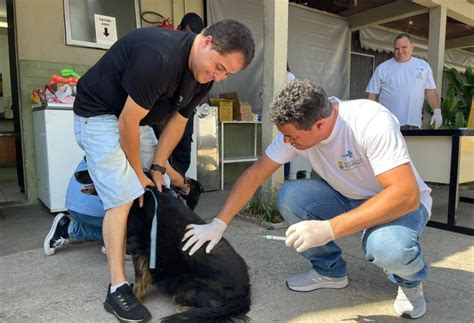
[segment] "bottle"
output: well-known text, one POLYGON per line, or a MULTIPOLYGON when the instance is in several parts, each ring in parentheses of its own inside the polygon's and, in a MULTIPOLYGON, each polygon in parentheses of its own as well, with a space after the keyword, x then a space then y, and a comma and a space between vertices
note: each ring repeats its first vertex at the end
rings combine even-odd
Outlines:
POLYGON ((204 103, 196 107, 196 115, 200 118, 204 118, 209 115, 210 111, 210 107, 208 103, 204 103))

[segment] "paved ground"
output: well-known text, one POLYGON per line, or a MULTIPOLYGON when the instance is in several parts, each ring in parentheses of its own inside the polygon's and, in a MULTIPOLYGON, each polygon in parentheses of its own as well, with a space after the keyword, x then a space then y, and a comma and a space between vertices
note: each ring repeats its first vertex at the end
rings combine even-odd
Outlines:
MULTIPOLYGON (((108 283, 106 257, 100 253, 100 243, 90 242, 70 246, 49 257, 43 255, 42 242, 54 217, 40 204, 0 208, 0 322, 115 322, 114 317, 104 311, 102 304, 104 300, 108 283)), ((388 322, 408 321, 395 316, 392 307, 397 288, 387 281, 381 270, 364 260, 360 247, 360 235, 356 234, 339 240, 349 269, 349 286, 342 290, 323 290, 306 293, 294 293, 284 286, 287 277, 309 268, 308 263, 295 252, 285 247, 282 241, 264 241, 261 236, 269 232, 257 224, 237 218, 229 228, 225 235, 247 262, 250 270, 253 296, 250 316, 254 322, 388 322)), ((427 314, 416 322, 474 322, 474 250, 472 237, 431 228, 427 228, 422 240, 426 258, 431 264, 430 276, 424 284, 428 310, 427 314)), ((145 301, 155 320, 176 311, 173 302, 157 290, 153 290, 145 301)), ((197 211, 205 218, 213 217, 227 192, 205 192, 197 211)), ((127 263, 127 275, 133 280, 132 263, 127 263)), ((284 229, 271 231, 271 234, 284 235, 284 229)))

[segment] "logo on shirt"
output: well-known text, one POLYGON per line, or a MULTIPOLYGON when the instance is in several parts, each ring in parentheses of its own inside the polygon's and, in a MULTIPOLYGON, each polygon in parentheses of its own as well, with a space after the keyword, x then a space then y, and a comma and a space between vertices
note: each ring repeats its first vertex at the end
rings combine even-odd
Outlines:
POLYGON ((338 168, 345 171, 357 168, 363 166, 363 162, 362 158, 353 158, 354 156, 353 152, 349 150, 348 149, 345 153, 341 154, 341 158, 343 158, 343 160, 337 161, 338 168))
POLYGON ((424 78, 424 74, 423 76, 424 69, 422 68, 417 68, 416 71, 416 78, 419 79, 423 80, 424 78))
POLYGON ((177 100, 176 105, 178 105, 179 106, 183 100, 183 96, 181 95, 180 94, 177 100))
POLYGON ((352 158, 353 154, 350 150, 346 150, 348 151, 346 153, 341 155, 342 158, 348 157, 346 158, 352 158))

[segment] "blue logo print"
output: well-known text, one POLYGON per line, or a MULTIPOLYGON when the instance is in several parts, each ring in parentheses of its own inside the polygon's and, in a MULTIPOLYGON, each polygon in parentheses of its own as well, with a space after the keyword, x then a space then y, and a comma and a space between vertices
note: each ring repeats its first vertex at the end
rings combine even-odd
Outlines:
POLYGON ((353 154, 349 149, 346 153, 341 155, 342 158, 346 157, 351 158, 353 157, 353 154))
POLYGON ((340 161, 337 161, 337 165, 340 170, 345 171, 349 171, 355 169, 359 167, 363 167, 364 166, 364 162, 362 158, 357 158, 359 157, 353 155, 355 154, 350 150, 346 150, 348 151, 343 154, 340 156, 344 159, 340 161))

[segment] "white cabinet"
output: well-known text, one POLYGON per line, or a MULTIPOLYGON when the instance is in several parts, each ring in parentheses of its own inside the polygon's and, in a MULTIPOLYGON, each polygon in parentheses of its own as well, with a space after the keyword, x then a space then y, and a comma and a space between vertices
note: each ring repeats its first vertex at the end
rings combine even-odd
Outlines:
POLYGON ((74 121, 72 105, 49 103, 47 107, 33 107, 33 116, 34 132, 38 186, 38 198, 49 208, 51 212, 65 211, 65 196, 69 180, 78 164, 84 153, 81 148, 77 145, 74 134, 74 121))
POLYGON ((225 166, 226 164, 235 163, 249 162, 256 161, 259 157, 257 152, 258 148, 257 144, 258 134, 258 125, 262 123, 259 121, 224 121, 219 123, 220 129, 220 164, 221 186, 221 190, 225 189, 224 188, 224 178, 225 166), (227 127, 237 127, 241 128, 243 126, 251 126, 253 133, 253 138, 249 145, 251 145, 251 153, 247 155, 231 156, 226 156, 225 151, 225 146, 230 144, 226 142, 226 138, 225 136, 227 127))

